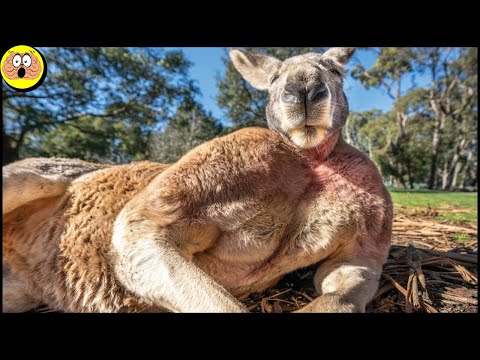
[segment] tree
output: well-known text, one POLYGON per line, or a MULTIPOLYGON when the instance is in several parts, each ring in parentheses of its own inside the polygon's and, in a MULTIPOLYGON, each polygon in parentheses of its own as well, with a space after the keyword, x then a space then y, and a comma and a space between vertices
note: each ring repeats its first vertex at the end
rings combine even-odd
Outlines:
POLYGON ((446 79, 439 79, 440 84, 446 84, 450 81, 451 92, 446 91, 437 101, 442 117, 447 118, 448 134, 451 139, 447 157, 444 161, 444 169, 442 172, 442 189, 453 190, 456 186, 458 178, 464 166, 469 166, 468 161, 473 159, 473 150, 476 154, 476 134, 478 131, 478 89, 477 85, 478 79, 478 48, 461 48, 457 59, 450 64, 444 65, 447 70, 445 74, 446 79), (448 66, 451 68, 448 72, 448 66))
MULTIPOLYGON (((429 74, 431 81, 427 97, 431 108, 433 112, 432 133, 433 134, 430 152, 431 163, 428 184, 429 189, 438 188, 438 162, 440 154, 445 127, 448 121, 461 122, 459 118, 471 104, 475 94, 474 87, 476 90, 476 79, 474 86, 466 84, 467 77, 476 76, 476 69, 474 73, 461 59, 468 55, 472 56, 476 49, 458 48, 448 48, 435 47, 431 48, 413 48, 414 60, 417 67, 420 72, 429 74), (461 92, 463 87, 463 94, 456 99, 452 99, 461 92)), ((451 183, 452 178, 448 176, 447 172, 452 173, 455 171, 449 170, 444 170, 442 188, 447 188, 447 183, 451 183)), ((457 145, 453 167, 455 167, 458 160, 460 150, 457 145)), ((457 139, 461 142, 463 139, 457 139)))
POLYGON ((169 121, 167 126, 163 131, 153 132, 150 138, 149 154, 149 159, 164 163, 173 163, 191 149, 200 144, 222 134, 224 130, 223 126, 219 123, 196 102, 191 99, 180 106, 173 117, 169 121))
POLYGON ((362 151, 372 157, 373 143, 372 143, 375 139, 375 135, 369 133, 364 131, 360 137, 360 129, 366 129, 366 126, 377 119, 383 114, 379 109, 373 109, 362 112, 355 112, 351 111, 343 128, 343 135, 346 142, 355 146, 362 151))
POLYGON ((4 121, 2 125, 3 145, 3 164, 13 161, 20 157, 37 155, 78 157, 88 160, 123 162, 143 158, 147 155, 149 134, 160 122, 165 121, 184 98, 198 91, 187 74, 190 64, 179 51, 166 52, 156 49, 101 48, 46 48, 40 50, 45 56, 48 66, 48 73, 44 83, 32 92, 22 94, 3 86, 4 121))
MULTIPOLYGON (((388 96, 395 102, 396 102, 409 91, 405 87, 406 77, 412 73, 412 52, 410 48, 374 48, 370 51, 375 51, 379 57, 370 69, 366 69, 362 64, 358 64, 352 71, 352 76, 363 84, 367 89, 372 87, 385 89, 388 96)), ((397 129, 395 137, 388 143, 389 151, 399 160, 392 164, 395 168, 394 175, 397 181, 397 185, 404 188, 406 187, 405 178, 412 172, 408 167, 409 161, 403 157, 405 153, 404 149, 406 138, 407 115, 398 107, 394 110, 397 129)), ((410 187, 414 186, 410 181, 410 187)))
MULTIPOLYGON (((222 59, 226 69, 223 78, 219 79, 217 83, 219 90, 219 94, 217 100, 219 107, 226 110, 226 114, 232 125, 232 130, 247 126, 255 126, 266 127, 265 110, 268 97, 267 92, 256 90, 244 80, 234 67, 227 55, 222 59)), ((323 48, 276 47, 263 48, 252 47, 245 50, 271 55, 281 60, 284 60, 292 56, 298 55, 310 52, 323 52, 323 48)))
POLYGON ((404 103, 409 104, 422 104, 421 108, 424 114, 428 114, 430 127, 427 131, 432 134, 429 148, 425 149, 429 157, 429 172, 427 184, 430 189, 453 189, 462 166, 460 159, 473 139, 469 136, 476 128, 471 126, 476 114, 477 74, 477 50, 473 48, 437 48, 412 48, 412 58, 415 69, 420 73, 427 74, 430 79, 430 86, 424 89, 420 88, 412 91, 413 97, 404 103))
MULTIPOLYGON (((470 173, 464 169, 467 163, 474 167, 476 156, 476 139, 477 101, 477 48, 383 48, 378 51, 379 58, 369 70, 360 65, 353 70, 353 75, 366 87, 383 87, 394 101, 391 118, 396 124, 396 129, 388 127, 390 133, 396 134, 391 138, 387 138, 387 147, 383 153, 389 165, 384 169, 397 179, 397 183, 403 186, 426 183, 429 188, 454 189, 461 176, 466 176, 470 173), (408 77, 419 73, 426 75, 431 84, 427 87, 418 87, 412 80, 410 89, 406 88, 408 77)), ((363 134, 369 134, 366 129, 363 134)))

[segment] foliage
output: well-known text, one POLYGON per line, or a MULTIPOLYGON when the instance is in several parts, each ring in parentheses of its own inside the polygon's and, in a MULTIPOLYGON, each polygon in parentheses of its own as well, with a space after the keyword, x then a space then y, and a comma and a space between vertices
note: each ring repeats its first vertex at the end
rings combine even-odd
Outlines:
POLYGON ((7 87, 3 88, 4 121, 3 125, 4 163, 23 157, 40 155, 77 157, 89 160, 121 162, 144 158, 147 154, 147 144, 150 132, 159 123, 166 120, 174 108, 186 97, 198 91, 188 76, 189 63, 179 51, 166 52, 156 49, 98 48, 47 48, 39 50, 44 54, 48 65, 48 73, 44 84, 30 93, 17 93, 7 87))
POLYGON ((185 153, 196 146, 221 134, 224 129, 217 121, 198 104, 191 100, 180 106, 163 131, 153 132, 150 138, 150 159, 164 163, 172 163, 179 159, 185 153))
POLYGON ((477 125, 477 62, 478 52, 476 48, 383 48, 370 50, 378 55, 376 62, 368 69, 359 64, 352 69, 352 76, 363 84, 367 89, 372 87, 384 89, 393 101, 392 110, 382 114, 372 110, 362 113, 350 114, 346 129, 347 141, 352 142, 366 152, 380 168, 384 177, 397 186, 404 187, 427 186, 431 189, 452 189, 470 186, 476 188, 477 180, 473 170, 477 168, 477 143, 476 139, 477 125), (418 87, 413 79, 416 74, 427 75, 431 80, 430 86, 418 87))

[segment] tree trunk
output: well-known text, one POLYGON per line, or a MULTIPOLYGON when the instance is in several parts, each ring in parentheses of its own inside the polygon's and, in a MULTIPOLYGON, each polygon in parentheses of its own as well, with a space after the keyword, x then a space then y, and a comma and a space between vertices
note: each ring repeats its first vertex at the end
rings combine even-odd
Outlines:
MULTIPOLYGON (((438 154, 441 142, 441 136, 442 124, 445 120, 440 121, 438 113, 437 112, 434 119, 433 130, 433 135, 432 139, 430 159, 431 159, 429 180, 428 181, 428 188, 433 189, 438 187, 437 177, 436 177, 438 162, 438 154)), ((445 117, 445 114, 441 114, 442 118, 445 117)))
POLYGON ((470 150, 468 151, 465 164, 462 169, 461 172, 462 177, 461 188, 465 188, 465 183, 467 182, 468 172, 471 166, 473 157, 473 153, 472 149, 468 149, 470 150))
POLYGON ((428 189, 432 189, 437 188, 438 184, 437 172, 438 150, 439 145, 440 141, 440 134, 439 127, 440 127, 438 106, 434 98, 435 94, 435 84, 437 76, 437 65, 438 67, 437 57, 438 53, 434 52, 432 55, 432 60, 430 68, 431 72, 432 78, 431 84, 429 92, 429 99, 431 107, 434 112, 433 134, 430 158, 431 163, 430 166, 430 172, 428 181, 427 185, 428 189))
POLYGON ((406 172, 410 189, 414 189, 414 182, 415 182, 411 166, 411 160, 410 156, 402 152, 402 158, 401 156, 402 162, 404 165, 405 163, 406 172))
POLYGON ((408 169, 408 175, 409 185, 410 189, 414 189, 414 180, 411 173, 410 169, 408 169))
POLYGON ((451 191, 455 190, 458 176, 459 173, 461 172, 463 165, 461 162, 457 162, 454 169, 453 174, 450 181, 448 189, 451 191))
POLYGON ((448 182, 448 167, 447 160, 444 164, 444 165, 442 173, 442 183, 441 188, 442 190, 446 190, 448 182))
POLYGON ((408 181, 410 189, 414 189, 414 178, 412 174, 411 166, 410 165, 410 161, 409 157, 402 156, 402 162, 405 164, 408 181))
POLYGON ((372 161, 373 159, 373 151, 371 141, 369 138, 368 143, 368 147, 369 157, 372 161))
POLYGON ((405 134, 405 130, 406 120, 407 118, 405 114, 401 111, 397 111, 396 114, 398 128, 399 132, 398 135, 398 139, 402 139, 403 138, 405 134))
POLYGON ((403 143, 404 130, 403 123, 400 119, 401 113, 397 111, 397 116, 399 129, 399 133, 394 141, 389 143, 388 160, 391 167, 395 172, 394 176, 396 180, 397 187, 405 189, 407 188, 407 185, 403 178, 408 173, 405 169, 406 165, 402 149, 403 143))
POLYGON ((353 142, 350 129, 350 116, 348 116, 346 122, 346 123, 344 126, 345 140, 347 143, 352 145, 353 143, 353 142))
POLYGON ((404 171, 403 168, 402 164, 399 162, 395 165, 398 165, 395 167, 396 173, 395 175, 394 175, 396 179, 397 187, 399 187, 406 190, 407 186, 403 178, 404 171))
POLYGON ((395 179, 396 183, 396 187, 404 189, 408 188, 407 187, 407 185, 403 178, 404 171, 403 168, 403 163, 402 165, 401 161, 398 161, 394 164, 393 165, 391 159, 390 162, 391 166, 395 169, 396 174, 394 174, 395 179))
POLYGON ((2 147, 3 155, 2 166, 15 161, 19 159, 19 147, 15 145, 10 137, 3 132, 3 149, 2 147))
POLYGON ((430 165, 430 173, 428 183, 428 189, 433 189, 437 187, 438 185, 436 180, 437 164, 438 152, 439 136, 437 132, 435 131, 433 135, 433 136, 430 159, 431 164, 430 165))
POLYGON ((407 189, 405 188, 407 187, 404 181, 401 177, 395 177, 395 187, 403 189, 407 189))
POLYGON ((458 173, 462 169, 462 164, 459 162, 461 155, 465 150, 466 140, 464 136, 461 134, 455 143, 454 152, 451 163, 448 173, 448 177, 447 186, 449 190, 452 190, 455 186, 458 173))
POLYGON ((3 165, 19 160, 19 151, 24 141, 26 135, 30 128, 29 126, 23 126, 17 139, 14 138, 6 133, 5 126, 4 122, 2 122, 3 157, 3 165))

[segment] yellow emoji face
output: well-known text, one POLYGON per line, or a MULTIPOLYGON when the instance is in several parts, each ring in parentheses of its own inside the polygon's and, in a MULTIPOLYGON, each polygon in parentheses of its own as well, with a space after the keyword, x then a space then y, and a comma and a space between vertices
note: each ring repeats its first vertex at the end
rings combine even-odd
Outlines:
POLYGON ((24 92, 33 90, 39 86, 44 80, 46 73, 46 64, 42 55, 33 47, 22 45, 21 45, 10 48, 3 56, 0 65, 1 73, 4 80, 9 86, 15 90, 24 92))

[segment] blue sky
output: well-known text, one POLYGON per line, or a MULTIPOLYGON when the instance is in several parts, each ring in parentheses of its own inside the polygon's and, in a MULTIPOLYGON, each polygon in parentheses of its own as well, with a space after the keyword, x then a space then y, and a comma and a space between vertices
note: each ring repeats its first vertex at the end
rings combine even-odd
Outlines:
MULTIPOLYGON (((228 48, 210 47, 185 47, 181 48, 175 48, 183 51, 188 59, 193 63, 190 73, 191 77, 196 80, 202 94, 198 99, 204 106, 206 110, 210 111, 219 121, 224 121, 225 117, 224 113, 217 105, 216 98, 218 91, 216 84, 217 78, 223 74, 224 68, 222 57, 226 56, 228 48)), ((383 89, 372 89, 366 90, 359 82, 348 76, 345 80, 344 89, 350 104, 351 111, 362 111, 375 108, 383 110, 389 110, 392 104, 391 100, 383 89)), ((376 59, 375 54, 367 50, 357 50, 354 59, 350 62, 355 63, 358 61, 368 68, 373 65, 376 59)), ((423 76, 417 73, 416 80, 419 85, 425 85, 429 80, 423 76)), ((169 50, 174 48, 165 48, 169 50)))

